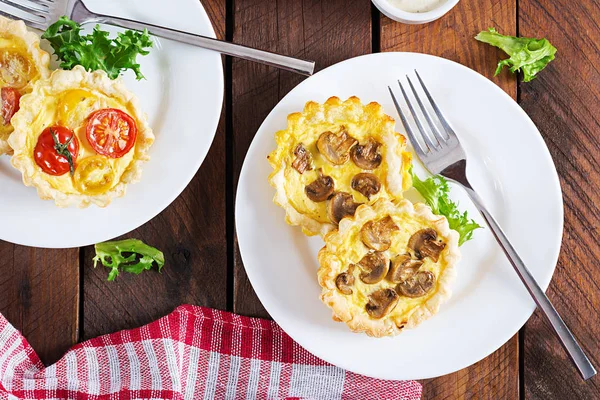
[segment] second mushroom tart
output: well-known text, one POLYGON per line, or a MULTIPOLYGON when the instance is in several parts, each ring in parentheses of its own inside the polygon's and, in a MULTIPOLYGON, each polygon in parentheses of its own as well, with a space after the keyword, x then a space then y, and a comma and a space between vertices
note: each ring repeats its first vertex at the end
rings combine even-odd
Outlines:
POLYGON ((291 225, 299 225, 307 235, 324 234, 336 228, 342 218, 351 217, 360 204, 370 204, 379 199, 393 199, 402 198, 403 192, 411 186, 410 173, 411 155, 406 150, 406 138, 394 131, 395 121, 384 113, 382 106, 377 103, 362 104, 358 98, 352 97, 344 101, 332 96, 323 104, 308 102, 302 112, 289 114, 287 129, 275 133, 277 148, 267 157, 274 170, 268 180, 276 190, 274 202, 286 210, 286 221, 291 225))
POLYGON ((149 158, 147 153, 155 138, 145 115, 139 108, 137 98, 125 88, 120 80, 110 80, 104 71, 88 72, 78 65, 72 70, 56 70, 49 78, 39 80, 34 84, 32 92, 22 97, 20 110, 12 119, 14 130, 8 141, 14 152, 11 162, 14 167, 21 171, 25 185, 36 187, 41 199, 53 199, 57 205, 63 207, 73 205, 84 207, 93 204, 103 207, 109 204, 113 198, 124 195, 127 184, 138 181, 141 175, 141 163, 149 158))
POLYGON ((396 203, 382 199, 371 205, 360 205, 353 218, 342 219, 337 230, 325 235, 325 245, 318 254, 319 264, 318 279, 322 289, 321 300, 333 310, 333 320, 345 322, 353 332, 364 332, 370 336, 380 337, 397 335, 405 328, 414 327, 437 312, 439 308, 451 295, 450 286, 456 274, 455 267, 460 258, 458 244, 459 234, 450 228, 445 217, 434 215, 429 207, 421 203, 414 205, 406 199, 396 203))

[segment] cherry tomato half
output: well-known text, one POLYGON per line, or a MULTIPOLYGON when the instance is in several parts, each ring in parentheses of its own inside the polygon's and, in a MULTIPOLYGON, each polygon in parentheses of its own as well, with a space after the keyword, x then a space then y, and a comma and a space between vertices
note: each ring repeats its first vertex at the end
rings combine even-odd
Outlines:
POLYGON ((2 106, 1 110, 1 114, 3 121, 4 126, 9 125, 12 117, 19 109, 19 102, 21 95, 16 89, 9 87, 4 87, 0 90, 1 102, 2 106))
POLYGON ((137 134, 137 127, 133 118, 123 111, 116 109, 109 108, 98 110, 89 115, 86 131, 88 140, 93 149, 99 154, 112 158, 118 158, 122 157, 129 152, 135 143, 137 134))
POLYGON ((79 145, 78 140, 73 131, 67 128, 60 126, 53 126, 45 129, 38 138, 34 151, 34 158, 38 166, 46 173, 50 175, 59 176, 64 174, 70 171, 70 166, 66 157, 57 153, 54 139, 50 130, 52 130, 57 137, 59 143, 64 144, 72 138, 68 146, 68 150, 71 155, 74 165, 76 165, 76 161, 79 151, 79 145))
POLYGON ((73 178, 75 187, 79 189, 82 193, 90 195, 100 195, 105 193, 112 188, 115 177, 115 173, 110 163, 108 158, 101 156, 90 156, 82 159, 76 170, 73 178))

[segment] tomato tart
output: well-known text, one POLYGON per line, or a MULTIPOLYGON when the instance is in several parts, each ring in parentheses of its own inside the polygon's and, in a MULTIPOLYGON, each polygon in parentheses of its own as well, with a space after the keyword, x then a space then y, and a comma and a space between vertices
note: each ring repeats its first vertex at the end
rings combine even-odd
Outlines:
POLYGON ((9 144, 15 152, 11 161, 14 167, 21 171, 25 185, 36 187, 41 199, 53 199, 58 206, 64 207, 73 205, 83 207, 93 204, 103 207, 108 205, 114 197, 124 196, 127 184, 140 180, 142 163, 148 159, 148 151, 155 138, 144 114, 140 109, 137 98, 127 90, 119 79, 113 81, 102 71, 88 72, 78 65, 72 70, 55 70, 48 79, 41 79, 34 83, 31 93, 21 97, 21 109, 13 118, 14 133, 9 137, 9 144))
POLYGON ((378 337, 396 335, 406 328, 413 328, 439 311, 439 307, 451 296, 450 286, 456 274, 456 265, 460 259, 458 244, 459 234, 450 228, 447 219, 442 216, 434 215, 429 207, 421 203, 413 204, 406 199, 396 203, 382 199, 371 205, 360 205, 353 217, 343 219, 339 225, 339 230, 331 232, 325 236, 325 245, 318 254, 319 264, 318 279, 322 289, 321 300, 333 310, 333 320, 345 322, 352 331, 378 337))
POLYGON ((274 170, 269 177, 269 182, 276 190, 274 202, 286 210, 286 223, 301 227, 306 235, 324 234, 336 228, 341 219, 352 216, 360 204, 371 204, 379 199, 393 199, 402 198, 403 192, 411 186, 409 170, 411 163, 411 154, 406 151, 406 138, 394 130, 395 120, 384 113, 381 105, 374 102, 365 105, 356 97, 351 97, 344 101, 332 96, 323 104, 308 102, 302 112, 290 114, 287 119, 287 128, 275 133, 277 148, 267 157, 274 170))
POLYGON ((19 109, 19 100, 22 95, 31 91, 32 84, 39 78, 46 78, 49 74, 49 54, 40 49, 40 38, 35 33, 28 31, 23 21, 10 19, 0 16, 0 98, 1 102, 0 115, 0 155, 13 152, 8 143, 8 138, 13 131, 11 120, 13 116, 19 109))

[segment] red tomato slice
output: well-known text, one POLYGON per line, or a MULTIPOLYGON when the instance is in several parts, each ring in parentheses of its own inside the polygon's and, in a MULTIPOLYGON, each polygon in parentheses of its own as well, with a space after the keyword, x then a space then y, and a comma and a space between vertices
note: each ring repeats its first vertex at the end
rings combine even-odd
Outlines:
POLYGON ((0 93, 2 105, 1 113, 4 125, 9 125, 12 117, 19 109, 19 102, 21 95, 16 89, 9 87, 2 87, 0 93))
POLYGON ((89 115, 86 129, 88 142, 97 153, 112 158, 118 158, 122 157, 129 152, 135 143, 137 135, 137 127, 133 118, 129 115, 121 110, 109 108, 96 111, 89 115))
POLYGON ((73 131, 67 128, 60 126, 53 126, 45 129, 38 138, 34 151, 34 158, 38 166, 46 173, 50 175, 59 176, 64 174, 70 171, 70 166, 67 158, 59 154, 56 149, 54 139, 50 130, 51 129, 57 137, 59 143, 64 144, 72 137, 73 138, 68 146, 68 150, 71 155, 75 167, 77 157, 79 152, 79 145, 78 140, 73 131))

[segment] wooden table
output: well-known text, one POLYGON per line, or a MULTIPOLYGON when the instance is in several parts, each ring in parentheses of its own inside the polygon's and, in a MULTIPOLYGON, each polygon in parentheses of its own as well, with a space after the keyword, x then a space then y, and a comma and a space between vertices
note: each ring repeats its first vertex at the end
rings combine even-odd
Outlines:
MULTIPOLYGON (((354 56, 381 51, 413 51, 438 55, 459 62, 487 76, 518 101, 540 129, 557 166, 563 190, 565 209, 565 230, 561 256, 548 294, 596 365, 600 365, 599 281, 600 277, 598 233, 600 225, 600 43, 600 3, 596 0, 464 0, 441 20, 426 25, 410 26, 396 23, 381 15, 367 0, 202 0, 220 38, 316 61, 318 70, 354 56), (505 54, 472 39, 477 32, 492 26, 506 34, 546 37, 558 48, 558 58, 531 83, 522 83, 506 72, 492 78, 497 62, 505 54)), ((103 334, 144 324, 166 314, 182 303, 202 305, 253 316, 268 317, 247 279, 238 250, 234 226, 235 191, 244 156, 259 125, 279 100, 305 77, 261 65, 228 58, 224 60, 226 84, 224 109, 213 146, 195 178, 179 198, 157 217, 130 234, 162 249, 168 259, 163 274, 151 272, 138 276, 121 275, 116 282, 106 282, 107 270, 92 267, 93 248, 58 250, 35 249, 0 242, 0 311, 24 334, 46 363, 53 363, 74 343, 103 334)), ((443 377, 424 381, 424 399, 490 398, 497 399, 600 399, 600 377, 582 382, 541 315, 537 310, 521 331, 489 357, 468 368, 443 377)), ((546 245, 531 238, 531 245, 544 250, 546 245)))

